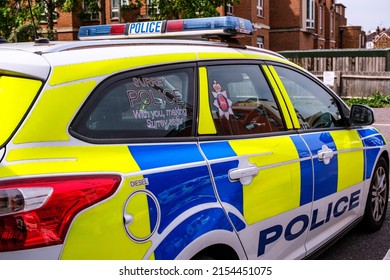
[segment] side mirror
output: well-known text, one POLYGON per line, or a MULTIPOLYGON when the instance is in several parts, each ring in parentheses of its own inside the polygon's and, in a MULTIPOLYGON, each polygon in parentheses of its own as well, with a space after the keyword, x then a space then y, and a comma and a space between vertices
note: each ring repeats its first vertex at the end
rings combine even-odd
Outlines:
POLYGON ((367 106, 358 104, 354 104, 351 108, 350 115, 350 124, 354 126, 365 126, 373 124, 375 120, 374 117, 374 113, 373 109, 367 106))

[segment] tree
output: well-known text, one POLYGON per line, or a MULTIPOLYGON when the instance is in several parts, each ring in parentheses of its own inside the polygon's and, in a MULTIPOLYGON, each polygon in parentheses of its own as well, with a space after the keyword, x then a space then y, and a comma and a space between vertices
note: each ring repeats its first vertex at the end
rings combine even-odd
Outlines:
POLYGON ((11 41, 19 41, 17 32, 21 32, 23 36, 21 37, 22 41, 29 40, 35 37, 34 29, 39 27, 38 21, 43 21, 47 22, 48 39, 54 40, 54 23, 58 16, 57 11, 60 10, 65 12, 70 11, 78 4, 80 0, 30 0, 33 16, 31 16, 28 0, 0 0, 0 36, 11 41))
POLYGON ((69 12, 78 7, 80 0, 36 0, 36 7, 38 11, 39 9, 39 14, 38 19, 41 21, 47 21, 47 36, 50 40, 54 40, 54 21, 59 17, 58 11, 69 12))
POLYGON ((226 7, 227 4, 239 3, 239 0, 200 0, 196 1, 180 0, 152 0, 150 5, 148 8, 148 12, 153 19, 170 19, 189 18, 208 17, 215 16, 219 16, 217 8, 222 6, 226 7))
POLYGON ((0 37, 1 37, 10 41, 11 37, 16 35, 16 31, 24 25, 27 20, 28 22, 30 17, 29 15, 29 11, 27 3, 27 0, 0 0, 0 37))
MULTIPOLYGON (((100 24, 106 24, 106 10, 107 0, 79 0, 80 4, 83 3, 83 9, 77 14, 78 18, 82 21, 87 21, 91 19, 91 14, 96 14, 100 13, 100 24)), ((142 0, 128 0, 130 1, 122 0, 117 0, 112 2, 112 4, 120 5, 121 16, 122 15, 127 12, 138 9, 142 6, 142 0)))

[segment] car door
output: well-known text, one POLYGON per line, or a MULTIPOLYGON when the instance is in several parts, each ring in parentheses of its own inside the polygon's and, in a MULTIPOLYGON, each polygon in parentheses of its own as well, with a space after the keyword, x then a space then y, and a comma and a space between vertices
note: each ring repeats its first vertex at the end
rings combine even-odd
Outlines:
POLYGON ((200 69, 200 104, 201 110, 199 121, 200 147, 208 162, 218 197, 238 234, 249 259, 266 259, 301 258, 306 256, 305 243, 308 220, 311 209, 312 185, 311 163, 307 148, 292 129, 293 125, 286 106, 279 93, 272 91, 261 64, 246 62, 226 62, 221 64, 204 64, 200 69))
POLYGON ((215 196, 207 164, 199 150, 197 140, 194 136, 194 105, 196 98, 196 75, 194 63, 176 65, 176 64, 122 73, 104 81, 91 96, 72 125, 72 134, 76 137, 103 147, 115 147, 124 154, 111 153, 111 159, 117 163, 117 170, 126 167, 122 186, 116 195, 109 201, 79 215, 72 223, 62 254, 61 258, 68 259, 104 258, 108 255, 116 259, 162 259, 191 258, 198 252, 199 246, 193 249, 189 246, 195 240, 209 232, 217 230, 236 236, 215 196))
POLYGON ((345 105, 319 82, 302 71, 283 65, 273 64, 269 68, 282 92, 290 99, 299 123, 298 130, 301 138, 309 148, 313 161, 314 186, 313 197, 313 209, 306 244, 308 254, 312 253, 349 226, 356 222, 363 212, 364 208, 365 187, 364 145, 358 130, 349 128, 344 111, 345 105))

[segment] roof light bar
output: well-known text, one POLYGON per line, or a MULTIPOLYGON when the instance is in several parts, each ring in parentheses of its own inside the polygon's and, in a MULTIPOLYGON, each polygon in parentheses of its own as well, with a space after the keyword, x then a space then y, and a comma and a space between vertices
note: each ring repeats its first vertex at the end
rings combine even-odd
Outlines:
POLYGON ((109 36, 124 36, 126 32, 126 24, 106 24, 108 25, 104 25, 84 26, 80 27, 79 32, 78 34, 79 38, 100 38, 109 36))
POLYGON ((230 16, 226 16, 224 17, 217 17, 201 18, 174 20, 155 21, 145 22, 138 22, 122 24, 87 26, 80 27, 78 36, 80 40, 133 38, 164 37, 179 37, 202 36, 218 35, 229 36, 252 35, 253 33, 252 23, 246 19, 230 16))

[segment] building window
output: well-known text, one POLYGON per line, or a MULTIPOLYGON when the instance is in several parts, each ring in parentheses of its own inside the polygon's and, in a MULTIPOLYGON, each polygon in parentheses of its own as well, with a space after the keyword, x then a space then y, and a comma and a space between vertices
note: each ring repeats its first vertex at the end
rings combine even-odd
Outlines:
POLYGON ((111 18, 113 19, 117 19, 119 18, 120 8, 120 0, 111 0, 111 18))
POLYGON ((160 14, 160 12, 158 8, 158 4, 157 2, 159 1, 153 0, 146 0, 146 6, 147 12, 149 15, 152 14, 158 14, 156 15, 160 14))
POLYGON ((262 36, 257 36, 257 47, 262 48, 264 48, 264 37, 262 36))
POLYGON ((314 5, 314 0, 306 0, 306 28, 314 29, 315 14, 314 5))
POLYGON ((257 16, 262 17, 264 16, 264 11, 263 0, 257 0, 257 16))
MULTIPOLYGON (((43 7, 44 5, 44 9, 43 11, 39 16, 39 20, 41 23, 45 23, 48 22, 48 13, 49 13, 46 2, 45 2, 42 0, 40 1, 43 7)), ((57 21, 58 17, 58 13, 56 8, 55 7, 53 14, 52 12, 52 17, 54 22, 57 21)))
POLYGON ((320 34, 323 34, 323 8, 324 7, 320 6, 319 11, 319 30, 320 34))
POLYGON ((226 14, 229 15, 233 15, 234 13, 234 9, 233 5, 229 4, 227 4, 226 7, 226 14))
POLYGON ((87 20, 85 21, 94 20, 99 20, 99 8, 97 5, 97 3, 94 3, 90 1, 83 1, 82 4, 83 17, 82 20, 87 20))
POLYGON ((332 11, 330 18, 330 31, 333 36, 334 30, 334 21, 335 15, 332 11))

